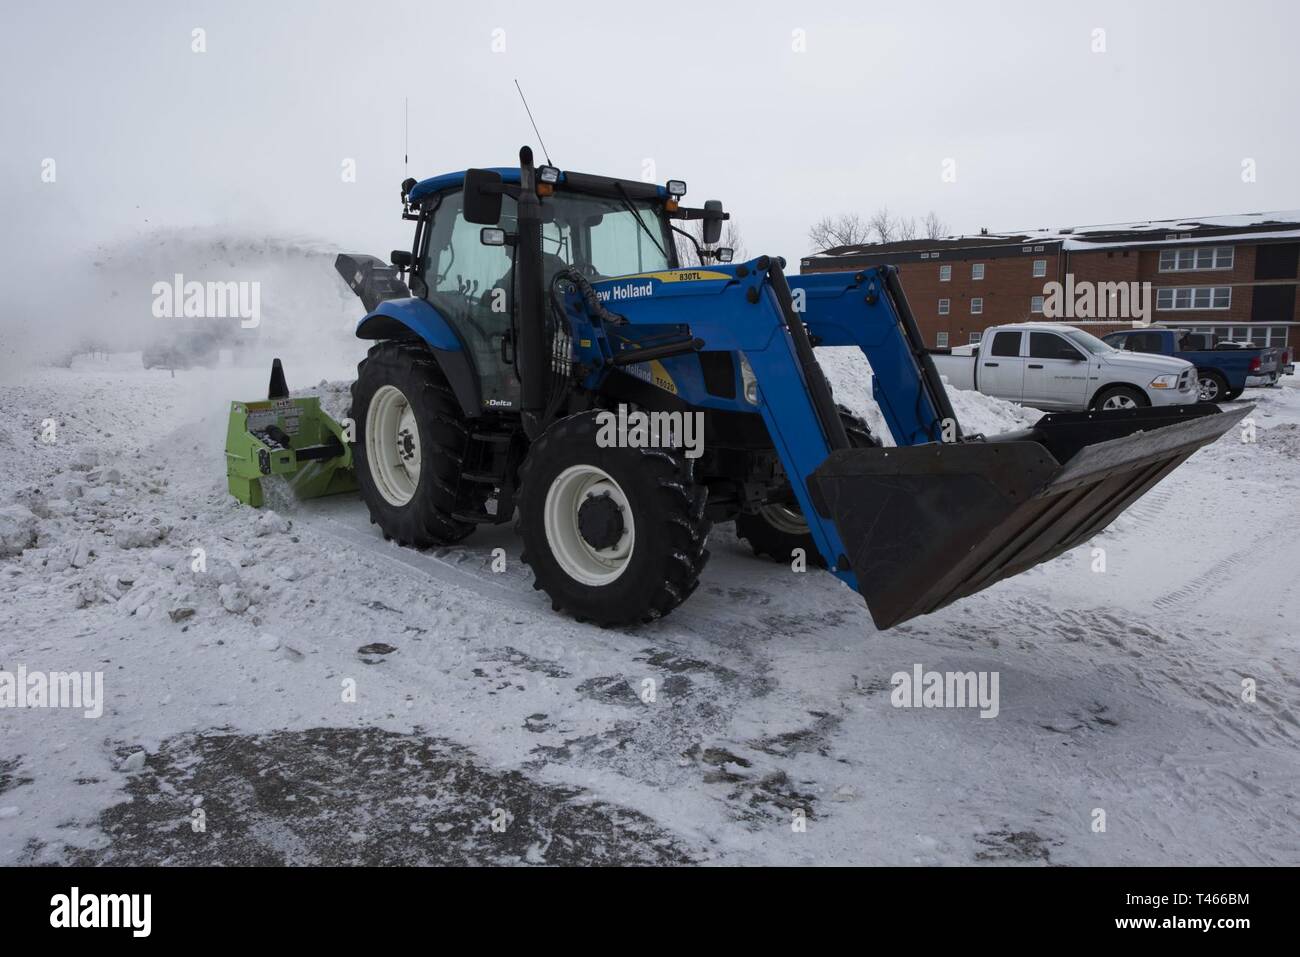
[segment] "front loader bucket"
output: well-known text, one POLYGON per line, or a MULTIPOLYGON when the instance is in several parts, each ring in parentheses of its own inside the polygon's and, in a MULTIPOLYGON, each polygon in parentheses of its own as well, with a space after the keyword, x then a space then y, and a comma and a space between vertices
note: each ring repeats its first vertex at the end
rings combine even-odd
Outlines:
POLYGON ((1211 404, 1165 408, 1046 415, 1029 430, 969 442, 836 451, 809 477, 809 491, 820 514, 833 520, 848 553, 846 557, 878 628, 884 629, 938 609, 1087 541, 1195 451, 1216 440, 1253 409, 1251 405, 1224 413, 1211 404))

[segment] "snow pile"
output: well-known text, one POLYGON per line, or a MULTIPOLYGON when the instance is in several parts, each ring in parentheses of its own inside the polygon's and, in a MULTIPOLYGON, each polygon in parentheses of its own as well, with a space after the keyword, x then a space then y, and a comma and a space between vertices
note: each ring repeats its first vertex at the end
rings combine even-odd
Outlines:
POLYGON ((1293 423, 1283 423, 1268 428, 1260 429, 1258 441, 1262 447, 1279 453, 1291 459, 1300 459, 1300 425, 1293 423))
POLYGON ((352 402, 351 393, 352 380, 321 380, 314 388, 293 391, 292 396, 319 396, 321 409, 335 420, 340 421, 349 416, 352 402))
POLYGON ((18 504, 0 508, 0 558, 20 554, 23 550, 35 543, 37 535, 37 517, 28 507, 18 504))
MULTIPOLYGON (((873 433, 889 447, 895 444, 878 405, 872 397, 872 371, 860 348, 851 347, 822 347, 817 350, 817 357, 832 387, 836 400, 867 421, 873 433)), ((981 393, 955 389, 949 386, 948 392, 951 403, 964 433, 990 435, 1027 428, 1041 417, 1041 413, 981 393)))

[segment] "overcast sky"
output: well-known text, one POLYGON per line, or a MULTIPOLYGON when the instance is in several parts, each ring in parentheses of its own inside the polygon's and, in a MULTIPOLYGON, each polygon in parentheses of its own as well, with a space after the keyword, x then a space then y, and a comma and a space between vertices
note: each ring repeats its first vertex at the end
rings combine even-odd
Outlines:
POLYGON ((403 97, 410 98, 410 174, 419 177, 473 165, 510 165, 521 143, 536 143, 511 80, 523 83, 552 159, 562 167, 637 179, 651 159, 658 179, 685 178, 692 204, 720 197, 740 226, 749 254, 805 255, 809 223, 828 213, 888 208, 920 218, 932 208, 956 231, 1052 226, 1300 207, 1300 107, 1297 102, 1300 5, 1293 2, 1022 2, 578 3, 556 0, 520 4, 412 2, 68 2, 4 3, 0 48, 4 249, 8 269, 63 269, 68 261, 52 253, 165 225, 216 224, 244 234, 305 235, 380 255, 406 242, 411 228, 399 219, 398 185, 403 178, 403 97), (40 180, 46 158, 56 160, 55 183, 40 180), (192 52, 194 28, 205 30, 206 52, 192 52), (1242 161, 1255 160, 1256 181, 1242 182, 1242 161), (356 160, 356 183, 340 176, 346 159, 356 160), (955 161, 956 182, 942 181, 945 158, 955 161))

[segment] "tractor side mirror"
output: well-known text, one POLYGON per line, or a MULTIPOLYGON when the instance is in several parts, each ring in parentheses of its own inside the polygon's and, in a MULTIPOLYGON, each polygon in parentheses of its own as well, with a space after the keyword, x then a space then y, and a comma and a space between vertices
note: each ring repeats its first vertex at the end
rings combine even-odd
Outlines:
POLYGON ((466 221, 477 225, 494 226, 500 221, 502 205, 501 176, 497 171, 481 169, 469 169, 465 175, 463 193, 463 214, 466 221))
POLYGON ((412 253, 408 250, 393 250, 390 254, 390 261, 393 266, 403 271, 408 270, 412 267, 414 259, 412 253))
POLYGON ((720 247, 714 250, 714 255, 718 261, 725 263, 729 263, 733 261, 734 255, 734 250, 729 247, 720 247))
POLYGON ((722 214, 723 207, 721 201, 715 200, 707 200, 704 205, 705 216, 703 220, 702 235, 702 240, 705 245, 712 245, 717 243, 721 237, 723 215, 722 214))

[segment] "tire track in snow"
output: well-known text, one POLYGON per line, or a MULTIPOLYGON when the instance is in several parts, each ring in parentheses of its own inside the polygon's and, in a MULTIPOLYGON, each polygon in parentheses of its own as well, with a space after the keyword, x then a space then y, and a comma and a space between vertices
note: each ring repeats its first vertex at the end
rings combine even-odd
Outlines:
POLYGON ((1209 569, 1189 580, 1181 587, 1154 599, 1153 606, 1163 612, 1182 605, 1190 599, 1202 600, 1217 591, 1224 585, 1239 579, 1228 575, 1249 558, 1260 554, 1259 548, 1253 545, 1238 550, 1213 564, 1209 569))

